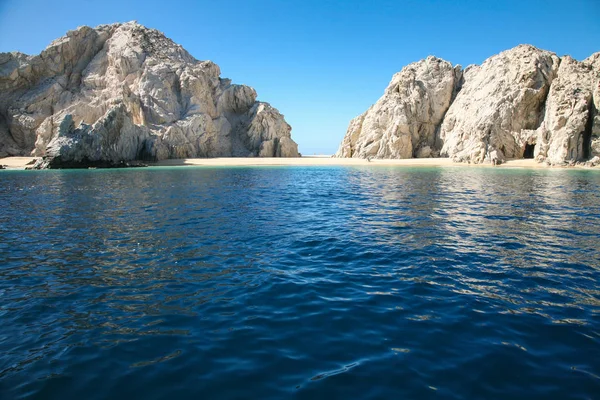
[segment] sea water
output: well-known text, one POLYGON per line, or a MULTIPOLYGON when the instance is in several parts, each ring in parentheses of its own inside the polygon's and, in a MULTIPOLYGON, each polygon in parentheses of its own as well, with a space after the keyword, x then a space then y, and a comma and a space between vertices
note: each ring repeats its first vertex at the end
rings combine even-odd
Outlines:
POLYGON ((600 399, 600 171, 469 168, 413 168, 373 166, 360 168, 338 167, 163 168, 118 170, 8 171, 0 172, 0 399, 162 399, 166 398, 257 399, 307 398, 600 399))

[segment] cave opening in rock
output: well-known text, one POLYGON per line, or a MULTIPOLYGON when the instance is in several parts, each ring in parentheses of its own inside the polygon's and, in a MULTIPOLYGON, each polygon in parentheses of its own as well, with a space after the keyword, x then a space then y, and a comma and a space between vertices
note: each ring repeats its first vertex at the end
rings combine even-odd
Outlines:
POLYGON ((531 144, 527 143, 525 146, 525 148, 523 154, 523 158, 526 159, 533 159, 534 157, 535 143, 531 144))

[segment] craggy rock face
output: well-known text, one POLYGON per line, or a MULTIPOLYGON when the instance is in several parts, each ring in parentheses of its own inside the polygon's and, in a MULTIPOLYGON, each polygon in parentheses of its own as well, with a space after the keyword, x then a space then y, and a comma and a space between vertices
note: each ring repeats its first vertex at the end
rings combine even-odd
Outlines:
POLYGON ((600 99, 600 52, 581 62, 566 56, 561 59, 554 54, 528 45, 521 45, 490 58, 480 66, 470 66, 462 72, 459 66, 453 68, 448 62, 431 57, 408 66, 395 76, 381 99, 364 114, 352 120, 336 156, 341 157, 380 158, 449 157, 456 161, 479 163, 486 162, 499 162, 506 158, 518 158, 529 157, 555 164, 571 161, 584 161, 600 155, 600 117, 598 110, 600 99))
POLYGON ((551 53, 539 50, 531 46, 519 46, 488 59, 480 66, 472 67, 465 72, 465 83, 447 114, 441 129, 441 136, 444 143, 442 154, 457 160, 482 163, 492 150, 498 150, 500 157, 517 158, 522 156, 524 147, 529 138, 524 132, 537 129, 541 121, 545 99, 558 69, 559 59, 551 53))
POLYGON ((582 62, 592 68, 592 97, 593 101, 591 106, 593 113, 593 119, 591 123, 590 138, 590 146, 591 156, 600 156, 600 52, 597 52, 582 62))
POLYGON ((568 56, 562 57, 557 78, 553 81, 546 104, 546 109, 543 123, 539 130, 539 141, 542 145, 540 155, 546 157, 551 163, 559 163, 566 160, 585 160, 600 154, 598 146, 598 121, 596 104, 600 101, 598 89, 600 74, 600 65, 597 60, 600 53, 583 61, 579 62, 568 56))
POLYGON ((291 138, 291 128, 277 110, 268 104, 256 101, 256 92, 250 87, 232 84, 229 79, 221 79, 219 67, 210 61, 199 61, 158 31, 146 28, 134 22, 122 24, 103 25, 96 28, 82 27, 55 41, 38 56, 28 56, 18 53, 0 53, 0 156, 29 154, 59 159, 68 164, 82 160, 115 162, 140 159, 155 160, 170 158, 234 156, 298 157, 297 145, 291 138))
POLYGON ((462 74, 460 67, 454 68, 450 63, 434 57, 429 58, 409 65, 396 74, 388 86, 383 97, 365 113, 352 121, 345 137, 336 155, 338 157, 373 158, 399 158, 428 157, 439 154, 436 147, 438 129, 455 93, 461 82, 462 74))

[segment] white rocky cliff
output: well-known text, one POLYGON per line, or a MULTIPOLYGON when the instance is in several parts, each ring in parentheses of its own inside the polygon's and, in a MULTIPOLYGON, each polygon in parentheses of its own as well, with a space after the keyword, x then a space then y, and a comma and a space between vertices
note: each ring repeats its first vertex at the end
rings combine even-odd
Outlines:
POLYGON ((437 133, 440 124, 462 82, 462 73, 460 68, 454 68, 450 63, 433 57, 409 65, 396 74, 388 86, 383 97, 365 113, 353 120, 336 156, 362 158, 372 157, 379 158, 405 158, 438 156, 440 151, 436 151, 437 133))
POLYGON ((585 161, 600 155, 600 117, 597 112, 600 101, 600 52, 581 62, 527 45, 521 45, 487 59, 481 66, 469 66, 463 71, 460 66, 453 67, 450 63, 433 57, 411 64, 395 75, 381 99, 364 114, 352 120, 337 153, 336 157, 383 158, 448 157, 460 162, 500 162, 507 158, 532 158, 552 164, 585 161))
POLYGON ((221 79, 219 67, 210 61, 198 61, 182 48, 156 30, 146 28, 134 22, 122 24, 103 25, 95 28, 81 27, 54 42, 37 57, 16 53, 0 53, 0 157, 10 155, 27 155, 44 156, 48 166, 70 166, 117 163, 132 160, 158 160, 170 158, 231 156, 236 157, 298 157, 297 145, 291 138, 291 128, 277 110, 268 104, 256 101, 256 91, 247 86, 233 84, 227 79, 221 79))

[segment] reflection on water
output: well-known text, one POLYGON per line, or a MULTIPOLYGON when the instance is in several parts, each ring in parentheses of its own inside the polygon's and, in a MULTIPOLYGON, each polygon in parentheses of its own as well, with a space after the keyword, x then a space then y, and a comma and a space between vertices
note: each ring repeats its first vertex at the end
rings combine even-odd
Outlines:
POLYGON ((600 248, 600 175, 595 171, 439 168, 287 168, 172 168, 145 170, 49 171, 33 172, 2 171, 0 198, 0 397, 66 398, 184 398, 200 396, 214 398, 350 397, 545 398, 591 398, 600 391, 600 248))

